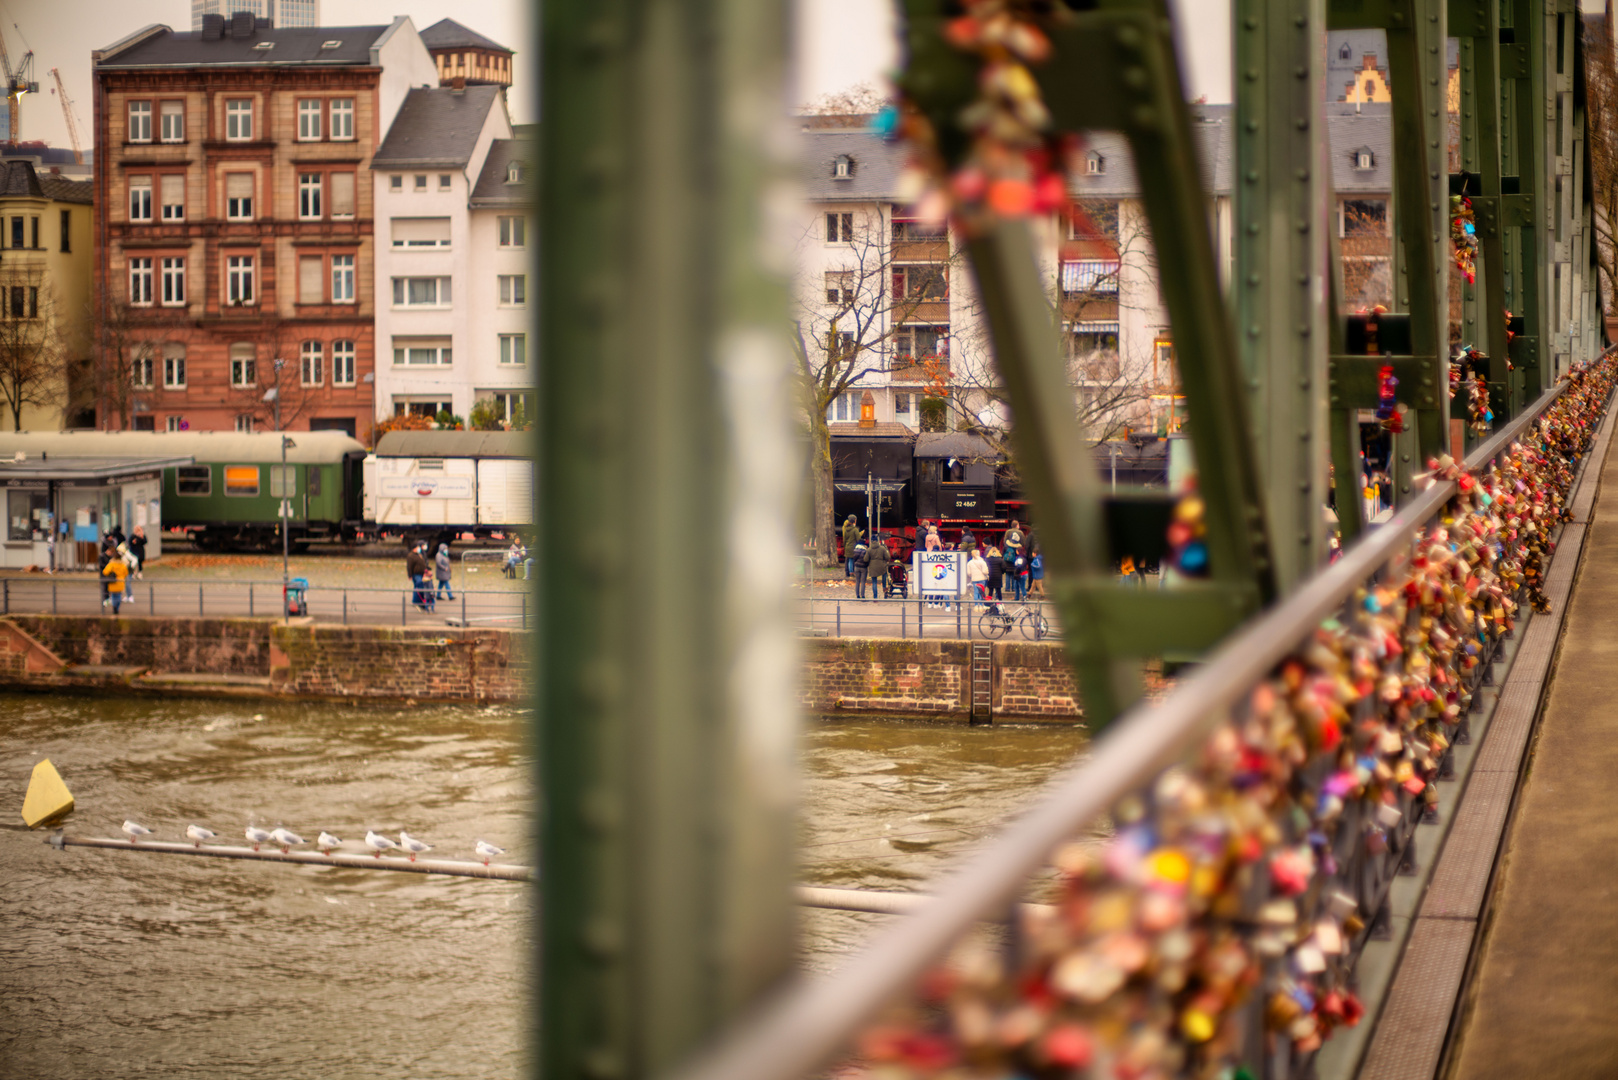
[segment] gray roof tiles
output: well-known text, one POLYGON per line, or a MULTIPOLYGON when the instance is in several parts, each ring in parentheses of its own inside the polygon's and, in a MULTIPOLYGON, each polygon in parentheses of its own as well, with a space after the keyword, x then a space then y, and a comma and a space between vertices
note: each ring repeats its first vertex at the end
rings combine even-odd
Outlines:
POLYGON ((420 36, 429 50, 452 48, 478 48, 497 51, 512 55, 514 51, 448 18, 445 18, 420 32, 420 36))
POLYGON ((109 48, 117 51, 95 63, 98 70, 154 67, 328 65, 365 66, 371 62, 371 46, 390 28, 386 25, 368 26, 292 28, 257 27, 251 36, 204 39, 202 32, 178 32, 161 25, 156 32, 137 41, 121 49, 122 41, 109 48), (340 44, 333 48, 322 47, 333 40, 340 44), (274 46, 264 50, 258 45, 271 42, 274 46))
POLYGON ((45 196, 55 201, 93 205, 93 182, 72 180, 62 177, 46 174, 38 176, 38 180, 45 196))
POLYGON ((371 163, 373 169, 419 166, 465 166, 469 161, 488 112, 500 94, 501 87, 481 85, 458 90, 446 88, 419 88, 409 91, 371 163))
POLYGON ((525 205, 532 200, 532 189, 527 180, 533 176, 537 147, 533 140, 518 138, 495 140, 491 145, 482 169, 471 194, 470 205, 474 207, 513 206, 525 205), (524 180, 515 184, 507 182, 507 169, 512 160, 523 164, 524 180))

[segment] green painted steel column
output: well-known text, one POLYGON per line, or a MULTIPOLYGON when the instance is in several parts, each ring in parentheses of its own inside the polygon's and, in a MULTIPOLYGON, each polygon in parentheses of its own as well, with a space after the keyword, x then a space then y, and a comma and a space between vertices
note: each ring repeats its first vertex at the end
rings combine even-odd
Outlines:
POLYGON ((1326 414, 1328 253, 1330 168, 1322 102, 1325 20, 1325 0, 1238 0, 1233 6, 1236 75, 1234 217, 1236 268, 1233 278, 1238 341, 1249 390, 1256 454, 1263 480, 1279 590, 1284 594, 1314 573, 1325 557, 1324 507, 1329 443, 1326 414))
POLYGON ((723 0, 604 0, 544 6, 542 76, 540 496, 546 527, 537 545, 543 645, 537 669, 541 882, 536 1066, 548 1080, 650 1076, 677 1063, 792 967, 793 651, 784 616, 792 467, 787 406, 783 267, 763 265, 763 205, 783 202, 763 149, 790 141, 766 136, 782 108, 783 6, 723 0), (745 536, 745 557, 718 557, 745 536))

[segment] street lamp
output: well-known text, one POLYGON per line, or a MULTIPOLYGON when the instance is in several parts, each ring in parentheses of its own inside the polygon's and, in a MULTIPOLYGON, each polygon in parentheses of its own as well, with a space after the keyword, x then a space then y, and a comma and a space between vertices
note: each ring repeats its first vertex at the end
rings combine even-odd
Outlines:
POLYGON ((287 451, 297 445, 290 437, 280 433, 281 427, 279 385, 285 361, 277 356, 273 362, 276 385, 265 393, 263 401, 273 402, 275 430, 280 436, 280 451, 281 461, 279 477, 280 495, 280 526, 283 542, 283 617, 286 622, 290 622, 289 591, 289 539, 288 522, 289 502, 287 479, 287 451))

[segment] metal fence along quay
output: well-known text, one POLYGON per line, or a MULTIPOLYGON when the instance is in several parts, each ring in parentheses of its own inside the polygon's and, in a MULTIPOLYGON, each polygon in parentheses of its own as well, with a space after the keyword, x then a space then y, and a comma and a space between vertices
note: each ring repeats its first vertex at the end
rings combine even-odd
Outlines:
MULTIPOLYGON (((282 582, 234 582, 155 579, 132 581, 131 595, 122 601, 118 614, 113 612, 95 576, 69 573, 0 579, 0 615, 27 614, 100 616, 229 617, 286 617, 282 582)), ((446 626, 529 629, 535 608, 528 591, 455 591, 453 599, 436 600, 428 611, 416 606, 415 589, 309 585, 303 592, 307 615, 317 621, 359 625, 446 626)))

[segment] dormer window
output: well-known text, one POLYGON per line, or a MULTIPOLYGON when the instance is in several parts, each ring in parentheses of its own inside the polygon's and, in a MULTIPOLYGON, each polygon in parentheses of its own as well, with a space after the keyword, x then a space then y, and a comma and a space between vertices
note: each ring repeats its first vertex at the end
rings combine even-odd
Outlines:
POLYGON ((1351 60, 1352 55, 1352 51, 1350 43, 1345 41, 1339 49, 1339 56, 1340 60, 1347 61, 1351 60))
POLYGON ((1104 173, 1105 167, 1105 161, 1104 157, 1094 150, 1088 153, 1086 160, 1086 171, 1088 175, 1100 175, 1104 173))
POLYGON ((854 171, 854 160, 848 155, 839 155, 833 161, 833 178, 839 180, 847 180, 852 178, 854 171))
POLYGON ((253 49, 260 51, 267 51, 274 48, 275 43, 270 41, 263 41, 255 44, 253 49))
POLYGON ((340 47, 342 43, 341 40, 327 40, 322 43, 321 48, 323 50, 332 50, 340 47))
POLYGON ((506 176, 506 183, 513 184, 520 183, 522 179, 522 166, 520 162, 511 162, 508 166, 506 176))
POLYGON ((1355 170, 1369 170, 1375 167, 1374 153, 1369 147, 1361 147, 1354 152, 1353 161, 1355 170))

